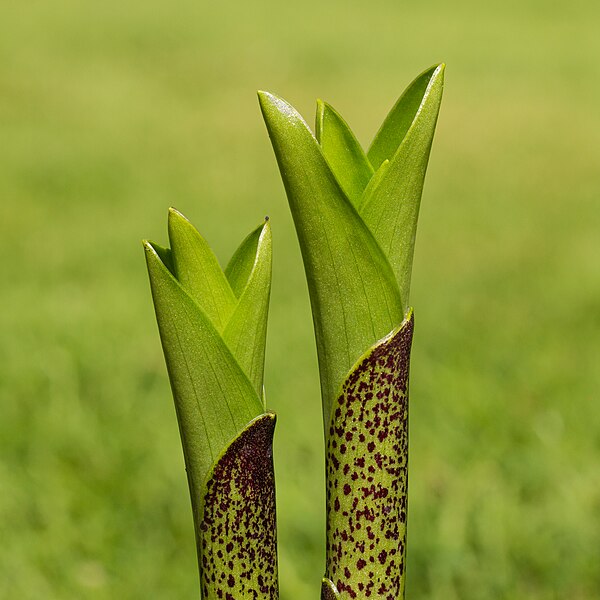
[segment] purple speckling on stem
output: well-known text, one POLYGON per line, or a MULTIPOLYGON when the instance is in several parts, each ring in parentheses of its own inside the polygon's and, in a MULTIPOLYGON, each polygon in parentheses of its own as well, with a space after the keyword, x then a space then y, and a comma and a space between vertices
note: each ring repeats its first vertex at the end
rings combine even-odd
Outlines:
POLYGON ((408 416, 408 376, 414 321, 412 313, 398 331, 377 345, 351 372, 344 384, 331 419, 327 442, 327 557, 326 576, 337 588, 340 600, 373 597, 383 600, 396 600, 404 595, 407 501, 408 416))

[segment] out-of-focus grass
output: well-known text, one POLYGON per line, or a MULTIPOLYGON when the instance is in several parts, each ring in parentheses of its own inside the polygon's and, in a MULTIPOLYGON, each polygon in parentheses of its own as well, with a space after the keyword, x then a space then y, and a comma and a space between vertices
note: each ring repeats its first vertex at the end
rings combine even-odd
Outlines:
POLYGON ((26 599, 197 598, 192 525, 177 429, 151 305, 140 238, 165 239, 166 207, 176 205, 198 225, 224 262, 241 237, 268 213, 272 219, 276 254, 266 382, 269 403, 279 414, 276 449, 282 600, 316 597, 323 561, 323 457, 317 375, 309 307, 300 258, 283 191, 253 93, 259 87, 282 94, 310 116, 319 95, 336 105, 366 144, 400 91, 420 70, 441 59, 448 63, 446 94, 423 202, 413 286, 417 323, 411 386, 411 477, 408 594, 411 599, 452 600, 508 598, 594 600, 600 588, 600 370, 597 365, 600 336, 600 112, 598 4, 589 0, 554 6, 540 1, 479 3, 307 2, 198 3, 190 0, 84 3, 74 0, 6 0, 0 6, 0 242, 2 248, 0 334, 0 597, 26 599))

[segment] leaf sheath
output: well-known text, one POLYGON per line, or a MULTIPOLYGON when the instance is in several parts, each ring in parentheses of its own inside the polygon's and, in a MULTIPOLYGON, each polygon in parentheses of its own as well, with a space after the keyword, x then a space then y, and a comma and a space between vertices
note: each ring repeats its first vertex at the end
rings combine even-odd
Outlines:
POLYGON ((370 596, 387 600, 396 600, 404 596, 407 502, 408 426, 408 374, 414 322, 412 312, 400 327, 370 350, 349 374, 337 401, 328 431, 326 468, 327 486, 327 552, 325 577, 335 584, 341 600, 370 596))
POLYGON ((251 599, 278 600, 277 573, 275 490, 272 451, 272 443, 275 424, 275 414, 267 413, 254 420, 228 447, 216 463, 207 481, 202 522, 200 527, 202 546, 202 587, 204 600, 240 600, 251 599))

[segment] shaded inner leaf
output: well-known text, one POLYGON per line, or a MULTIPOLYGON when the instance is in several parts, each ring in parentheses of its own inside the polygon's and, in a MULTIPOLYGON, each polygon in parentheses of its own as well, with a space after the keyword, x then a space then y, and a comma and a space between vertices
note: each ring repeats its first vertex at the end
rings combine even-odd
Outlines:
POLYGON ((355 207, 359 204, 362 194, 373 174, 373 169, 365 153, 348 125, 335 109, 323 101, 318 101, 317 107, 316 134, 324 155, 342 189, 355 207))
POLYGON ((386 159, 380 166, 371 178, 369 182, 364 190, 358 203, 357 208, 360 213, 364 205, 368 204, 371 197, 374 192, 378 187, 385 175, 389 166, 390 161, 386 159))
POLYGON ((175 268, 173 264, 172 253, 170 248, 166 248, 158 245, 159 244, 152 244, 152 247, 171 274, 175 277, 175 268))
POLYGON ((276 416, 270 413, 262 415, 252 422, 227 448, 215 465, 207 481, 203 517, 200 527, 202 554, 202 588, 204 600, 278 599, 275 506, 275 490, 272 451, 272 442, 276 416))
POLYGON ((395 272, 402 300, 405 306, 409 305, 410 286, 418 217, 425 176, 442 97, 444 76, 444 66, 440 65, 429 78, 426 92, 421 99, 418 112, 377 185, 371 188, 369 196, 364 198, 360 208, 361 217, 375 237, 395 272))
POLYGON ((349 374, 337 401, 327 434, 327 544, 326 575, 337 587, 340 599, 374 597, 389 600, 402 599, 404 591, 407 505, 408 417, 408 385, 409 363, 414 321, 412 313, 398 330, 373 348, 349 374))
POLYGON ((235 283, 236 289, 240 288, 241 292, 236 306, 223 333, 224 340, 249 378, 259 396, 263 398, 263 380, 268 313, 271 285, 272 253, 271 244, 271 230, 267 220, 251 236, 258 232, 259 236, 255 248, 252 239, 247 245, 242 244, 241 249, 247 248, 246 254, 250 256, 254 251, 255 257, 244 287, 238 286, 237 282, 244 277, 248 260, 241 258, 239 250, 234 257, 237 266, 244 264, 244 268, 234 268, 230 274, 235 283))
POLYGON ((367 155, 374 169, 378 169, 382 162, 386 159, 391 159, 407 133, 419 109, 428 85, 435 71, 439 69, 439 65, 434 65, 418 76, 405 90, 388 114, 372 143, 367 155))
POLYGON ((259 242, 265 223, 262 223, 244 239, 238 248, 234 253, 225 270, 225 275, 236 297, 239 298, 247 284, 251 273, 257 259, 257 254, 259 242))
POLYGON ((197 229, 180 213, 174 209, 169 210, 169 235, 173 250, 154 245, 154 249, 165 265, 185 290, 194 300, 220 333, 242 369, 250 380, 258 396, 263 398, 263 377, 269 301, 270 296, 272 252, 270 227, 267 220, 247 236, 234 254, 225 273, 221 269, 216 257, 197 229))

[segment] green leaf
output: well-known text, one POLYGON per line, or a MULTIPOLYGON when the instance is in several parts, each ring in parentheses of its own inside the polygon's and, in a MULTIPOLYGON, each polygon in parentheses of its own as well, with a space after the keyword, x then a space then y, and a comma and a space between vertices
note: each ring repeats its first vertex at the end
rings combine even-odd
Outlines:
POLYGON ((263 412, 262 401, 211 321, 201 308, 172 275, 159 256, 159 250, 149 242, 144 242, 151 287, 159 329, 175 402, 193 503, 203 496, 204 481, 210 468, 227 444, 254 418, 263 412))
POLYGON ((254 387, 259 396, 263 398, 263 378, 269 301, 271 288, 272 248, 270 222, 266 221, 252 233, 242 244, 232 259, 233 265, 229 273, 229 280, 233 282, 235 291, 240 290, 237 305, 223 333, 223 338, 254 387), (247 276, 247 266, 250 265, 249 257, 254 254, 250 270, 247 276), (245 286, 240 285, 245 279, 245 286))
POLYGON ((406 89, 391 109, 374 139, 368 152, 368 158, 376 170, 385 159, 390 159, 395 153, 413 122, 421 105, 428 86, 436 73, 443 69, 445 65, 434 65, 418 76, 406 89))
POLYGON ((357 207, 359 214, 363 206, 368 203, 373 193, 377 188, 385 175, 389 166, 389 160, 385 159, 373 176, 369 182, 362 195, 357 207))
POLYGON ((175 269, 173 264, 173 260, 172 253, 170 248, 165 248, 153 243, 152 246, 155 251, 158 255, 160 259, 167 268, 172 275, 175 276, 175 269))
POLYGON ((236 299, 231 287, 210 247, 194 226, 179 212, 172 207, 169 211, 168 228, 175 276, 181 285, 194 299, 212 322, 218 331, 223 331, 236 305, 236 299))
POLYGON ((258 246, 264 227, 264 222, 251 232, 241 243, 230 260, 225 270, 225 275, 236 297, 239 298, 247 284, 251 272, 255 265, 258 246))
POLYGON ((364 350, 387 334, 403 318, 403 310, 393 271, 372 235, 342 190, 323 155, 317 141, 299 114, 285 101, 265 92, 259 92, 259 101, 283 179, 301 247, 311 299, 319 359, 324 416, 328 420, 332 404, 348 371, 364 350))
POLYGON ((202 591, 204 600, 249 599, 274 600, 278 599, 275 506, 275 487, 272 454, 272 443, 275 424, 275 414, 269 413, 260 416, 248 425, 229 445, 216 462, 207 480, 202 521, 199 528, 200 532, 202 553, 202 591))
POLYGON ((325 577, 335 584, 341 599, 364 598, 363 590, 373 589, 379 598, 404 598, 407 501, 408 434, 408 373, 414 323, 412 310, 401 326, 367 352, 348 375, 328 426, 326 467, 327 489, 327 552, 325 577))
POLYGON ((375 237, 384 253, 388 258, 397 278, 401 297, 405 306, 409 305, 410 286, 418 217, 421 198, 428 161, 442 97, 444 76, 444 65, 428 71, 413 84, 403 98, 409 97, 407 114, 401 113, 404 106, 401 98, 376 139, 377 159, 373 164, 379 164, 379 158, 390 158, 390 164, 378 183, 370 192, 369 196, 361 205, 360 214, 375 237), (427 85, 415 116, 404 136, 404 127, 408 118, 413 112, 418 93, 426 81, 427 85), (380 156, 383 150, 395 150, 393 156, 380 156), (399 139, 393 144, 394 132, 399 139))
POLYGON ((320 100, 317 103, 316 136, 325 157, 344 192, 353 204, 357 207, 364 190, 373 174, 373 169, 365 153, 350 128, 340 115, 328 104, 320 100))

